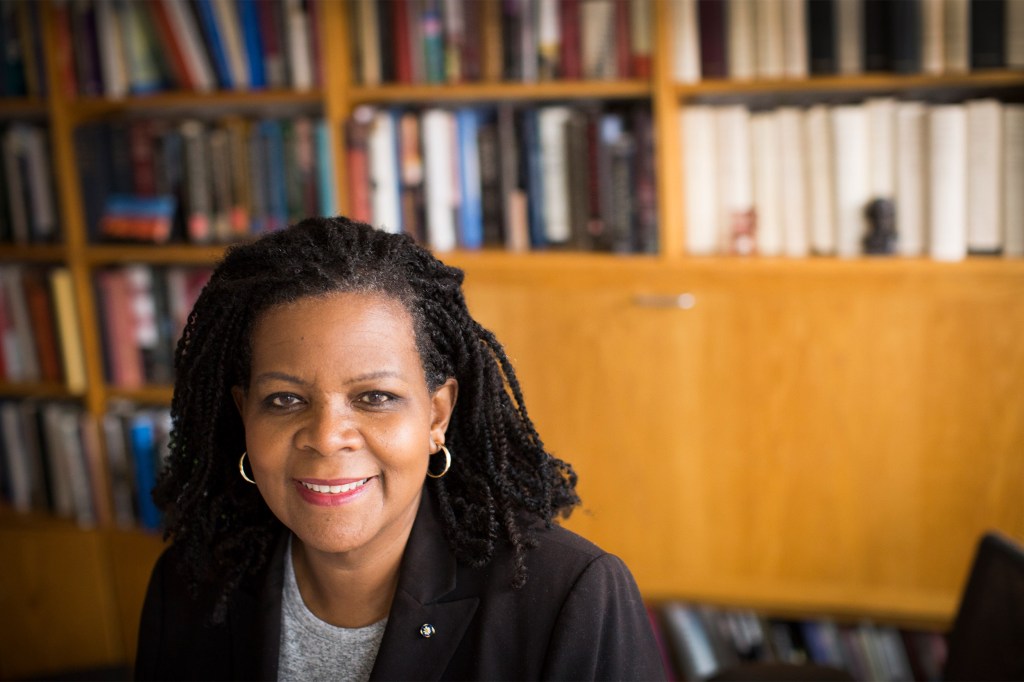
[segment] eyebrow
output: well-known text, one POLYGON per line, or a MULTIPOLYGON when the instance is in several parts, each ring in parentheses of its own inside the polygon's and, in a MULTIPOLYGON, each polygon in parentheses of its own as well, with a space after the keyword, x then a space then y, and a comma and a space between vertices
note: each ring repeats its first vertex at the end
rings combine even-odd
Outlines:
MULTIPOLYGON (((255 384, 273 380, 278 380, 299 385, 306 385, 308 382, 298 377, 285 372, 273 371, 267 371, 253 378, 253 383, 255 384)), ((400 374, 394 370, 384 369, 361 374, 346 380, 345 384, 352 384, 384 378, 400 378, 400 374)))

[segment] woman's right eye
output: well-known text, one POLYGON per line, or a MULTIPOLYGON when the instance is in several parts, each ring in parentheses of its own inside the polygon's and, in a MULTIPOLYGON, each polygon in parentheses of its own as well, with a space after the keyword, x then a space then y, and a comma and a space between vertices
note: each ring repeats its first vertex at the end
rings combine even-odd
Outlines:
POLYGON ((299 403, 300 399, 296 396, 292 394, 282 393, 269 395, 264 401, 268 406, 276 408, 289 408, 299 403))

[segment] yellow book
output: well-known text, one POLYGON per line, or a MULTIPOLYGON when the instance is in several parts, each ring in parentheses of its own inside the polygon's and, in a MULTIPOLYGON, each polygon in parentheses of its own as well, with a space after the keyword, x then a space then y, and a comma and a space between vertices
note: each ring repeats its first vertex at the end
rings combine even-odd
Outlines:
POLYGON ((81 331, 74 299, 74 295, 70 271, 63 267, 57 267, 50 271, 50 282, 53 295, 55 316, 57 321, 66 387, 73 394, 84 394, 86 387, 86 375, 84 353, 81 343, 81 331))

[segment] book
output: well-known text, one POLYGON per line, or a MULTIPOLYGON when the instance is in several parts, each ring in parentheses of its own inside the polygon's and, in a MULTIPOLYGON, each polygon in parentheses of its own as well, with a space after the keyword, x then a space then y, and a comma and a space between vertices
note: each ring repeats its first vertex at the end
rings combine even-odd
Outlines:
POLYGON ((864 0, 836 0, 836 39, 837 73, 843 75, 855 75, 864 72, 864 0))
POLYGON ((951 74, 958 74, 967 73, 970 68, 970 0, 943 0, 945 9, 943 21, 944 31, 944 56, 945 72, 951 74))
POLYGON ((401 222, 404 232, 412 237, 419 244, 426 244, 425 213, 424 163, 422 152, 420 120, 417 114, 411 111, 406 111, 401 114, 399 125, 399 165, 401 196, 401 222))
MULTIPOLYGON (((863 0, 862 5, 863 59, 863 70, 867 72, 893 72, 893 49, 897 43, 911 47, 910 43, 913 39, 913 34, 909 33, 895 38, 893 32, 896 27, 893 15, 897 2, 893 0, 863 0)), ((902 0, 902 4, 908 4, 910 0, 902 0)))
POLYGON ((104 96, 112 98, 121 98, 128 94, 129 84, 124 42, 114 2, 100 2, 95 5, 97 33, 103 38, 99 42, 100 67, 104 96))
POLYGON ((683 167, 686 252, 690 255, 705 256, 717 253, 721 247, 720 211, 717 199, 718 189, 716 118, 714 108, 709 105, 689 105, 680 110, 681 138, 683 142, 683 167))
POLYGON ((872 198, 871 187, 870 125, 867 111, 863 105, 839 105, 831 108, 830 113, 834 154, 834 168, 833 187, 836 233, 836 256, 847 258, 857 256, 862 252, 861 241, 867 231, 865 210, 872 198))
POLYGON ((59 342, 53 311, 53 303, 45 271, 33 267, 22 270, 22 289, 29 318, 31 339, 34 345, 39 368, 39 380, 55 384, 61 382, 62 376, 59 342))
POLYGON ((681 83, 695 83, 701 79, 700 41, 697 7, 697 0, 671 0, 670 9, 672 25, 673 45, 673 72, 675 80, 681 83))
POLYGON ((460 107, 455 113, 457 154, 458 158, 460 207, 459 216, 458 243, 461 248, 475 250, 483 246, 484 235, 480 157, 478 140, 480 128, 481 112, 473 107, 460 107))
POLYGON ((803 0, 782 0, 783 72, 786 78, 801 79, 808 77, 809 72, 809 58, 808 4, 803 0))
POLYGON ((584 79, 599 80, 613 80, 619 77, 616 59, 617 53, 615 34, 616 28, 616 6, 614 0, 580 0, 580 36, 582 71, 584 79))
POLYGON ((838 73, 837 3, 841 0, 813 0, 806 4, 808 55, 808 70, 811 75, 830 75, 838 73))
POLYGON ((969 62, 971 70, 1001 69, 1006 67, 1006 7, 1008 3, 1004 0, 970 0, 969 11, 969 36, 968 40, 969 62))
POLYGON ((103 336, 103 341, 107 378, 112 384, 121 388, 140 388, 145 384, 143 360, 138 343, 135 314, 132 309, 133 297, 131 285, 125 272, 120 269, 104 269, 95 274, 103 336))
POLYGON ((0 276, 3 280, 4 293, 6 297, 6 308, 10 321, 10 328, 5 341, 5 357, 7 361, 8 378, 16 382, 37 382, 43 377, 32 329, 32 317, 24 287, 24 279, 25 265, 15 264, 0 268, 0 276))
POLYGON ((727 26, 726 5, 725 0, 697 0, 697 21, 699 40, 699 54, 701 79, 727 78, 729 73, 728 56, 729 52, 727 26))
POLYGON ((784 30, 785 20, 783 0, 757 0, 755 10, 757 70, 758 78, 773 79, 781 78, 785 72, 785 61, 784 30))
POLYGON ((154 502, 151 494, 156 482, 158 467, 157 435, 154 415, 147 411, 141 411, 132 415, 128 421, 128 439, 135 478, 135 490, 139 524, 143 529, 156 530, 160 527, 161 514, 154 502))
POLYGON ((570 193, 568 167, 571 161, 567 156, 566 127, 571 115, 571 108, 560 105, 540 107, 538 115, 539 151, 542 169, 545 243, 555 245, 564 245, 570 241, 572 234, 569 206, 570 193))
POLYGON ((1024 257, 1024 196, 1018 189, 1024 185, 1024 105, 1016 104, 1007 104, 1003 106, 1004 120, 1003 124, 1004 134, 1003 203, 1004 236, 1005 240, 1004 255, 1011 257, 1024 257))
POLYGON ((921 72, 931 75, 940 75, 945 72, 945 21, 946 9, 944 2, 922 2, 920 7, 921 37, 921 72))
POLYGON ((265 70, 263 39, 258 15, 257 0, 236 0, 238 22, 250 86, 254 89, 263 89, 268 85, 265 70))
POLYGON ((381 28, 378 21, 378 8, 380 4, 374 0, 356 0, 353 4, 353 36, 356 48, 355 54, 357 58, 357 71, 360 83, 367 86, 379 85, 382 81, 381 54, 381 28))
POLYGON ((421 115, 421 126, 423 147, 426 226, 427 241, 431 248, 439 252, 452 251, 457 244, 455 213, 455 190, 457 186, 455 171, 455 157, 454 120, 451 111, 437 108, 426 108, 421 115))
POLYGON ((906 257, 914 257, 924 255, 926 248, 927 224, 927 188, 926 137, 927 106, 920 102, 899 102, 896 106, 895 150, 896 154, 896 209, 897 253, 906 257))
POLYGON ((805 123, 803 110, 796 107, 780 107, 776 112, 778 131, 780 203, 781 212, 783 252, 787 257, 805 257, 809 255, 808 188, 807 150, 805 146, 805 123))
POLYGON ((192 5, 195 10, 197 21, 204 37, 204 43, 208 50, 216 79, 220 88, 228 90, 236 88, 238 84, 234 81, 236 70, 232 65, 225 37, 223 33, 224 29, 218 17, 218 12, 215 6, 216 0, 193 0, 192 5))
POLYGON ((957 261, 965 258, 967 247, 967 168, 968 164, 967 111, 963 104, 941 104, 930 107, 928 122, 928 171, 929 254, 934 260, 957 261))
POLYGON ((778 256, 782 254, 784 243, 781 197, 780 173, 781 167, 780 161, 781 151, 779 146, 780 134, 777 115, 774 111, 761 111, 750 114, 750 136, 752 145, 751 162, 753 173, 753 201, 756 229, 753 252, 764 256, 778 256))
POLYGON ((368 139, 369 167, 373 222, 374 226, 387 232, 398 233, 403 231, 400 196, 399 159, 397 121, 398 113, 381 107, 375 111, 368 139))
POLYGON ((980 254, 995 254, 1001 252, 1004 243, 1003 224, 1003 193, 1002 175, 1004 171, 1003 156, 1005 147, 1002 104, 997 99, 987 98, 968 101, 965 105, 967 121, 967 248, 969 253, 980 254))
MULTIPOLYGON (((890 43, 891 65, 892 70, 898 73, 915 74, 923 72, 924 51, 923 36, 924 4, 939 5, 929 0, 893 0, 891 7, 891 15, 892 29, 889 36, 890 43)), ((933 54, 929 53, 929 58, 933 58, 933 54)))
POLYGON ((757 20, 760 16, 758 0, 734 0, 726 5, 726 14, 728 58, 728 77, 735 80, 748 80, 760 75, 758 71, 761 57, 759 53, 762 27, 757 20))
POLYGON ((718 148, 718 174, 720 243, 724 245, 723 252, 735 255, 750 255, 754 253, 757 243, 757 226, 753 192, 753 174, 750 135, 750 112, 743 105, 727 105, 716 108, 716 140, 718 148))
POLYGON ((1007 2, 1005 10, 1006 14, 1005 31, 1005 48, 1006 68, 1016 70, 1024 69, 1024 3, 1016 2, 1007 2))

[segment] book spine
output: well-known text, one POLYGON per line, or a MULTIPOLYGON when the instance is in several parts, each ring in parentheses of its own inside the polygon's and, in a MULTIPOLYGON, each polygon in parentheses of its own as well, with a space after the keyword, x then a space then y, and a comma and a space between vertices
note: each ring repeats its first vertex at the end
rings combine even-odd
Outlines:
POLYGON ((459 241, 462 248, 473 250, 482 248, 484 236, 480 160, 478 140, 480 125, 480 113, 472 108, 461 108, 456 111, 457 145, 459 160, 459 172, 461 204, 459 230, 459 241))
POLYGON ((866 219, 864 211, 871 199, 870 158, 870 128, 866 109, 860 105, 841 105, 831 108, 832 135, 835 158, 834 195, 835 199, 836 253, 839 257, 848 258, 860 255, 862 251, 861 241, 866 233, 866 219))
POLYGON ((929 251, 932 258, 937 260, 954 261, 962 260, 966 254, 967 239, 966 228, 968 218, 967 207, 967 114, 964 105, 932 105, 928 121, 929 195, 929 251))
POLYGON ((436 251, 443 252, 453 250, 457 244, 456 230, 453 212, 454 197, 451 179, 453 175, 453 155, 454 145, 450 112, 439 109, 428 109, 423 112, 421 120, 424 157, 425 202, 427 221, 427 237, 430 247, 436 251))
POLYGON ((919 102, 901 102, 897 105, 895 138, 896 144, 896 207, 897 254, 907 257, 923 256, 925 250, 926 222, 927 210, 925 181, 927 177, 927 169, 925 161, 925 136, 927 113, 926 105, 919 102))
POLYGON ((229 60, 226 47, 214 6, 214 0, 195 0, 192 5, 195 9, 198 21, 205 37, 205 43, 209 51, 215 75, 220 87, 229 90, 236 87, 232 77, 233 73, 229 60))
POLYGON ((263 89, 268 85, 265 70, 263 41, 257 7, 257 0, 237 0, 238 22, 244 47, 245 59, 248 69, 250 87, 256 89, 263 89))
POLYGON ((375 112, 368 142, 370 183, 373 211, 373 224, 380 229, 393 233, 402 233, 401 206, 399 197, 398 136, 395 113, 385 109, 379 109, 375 112))
POLYGON ((1005 147, 1002 104, 996 99, 970 100, 966 105, 967 117, 967 209, 968 213, 967 236, 967 248, 970 253, 981 254, 993 254, 1001 252, 1004 243, 1002 210, 1003 206, 1002 190, 1003 156, 1005 147))
POLYGON ((1005 243, 1004 254, 1009 257, 1024 257, 1024 194, 1018 190, 1024 185, 1024 104, 1006 104, 1003 109, 1004 113, 1004 134, 1003 203, 1003 212, 1005 243))

